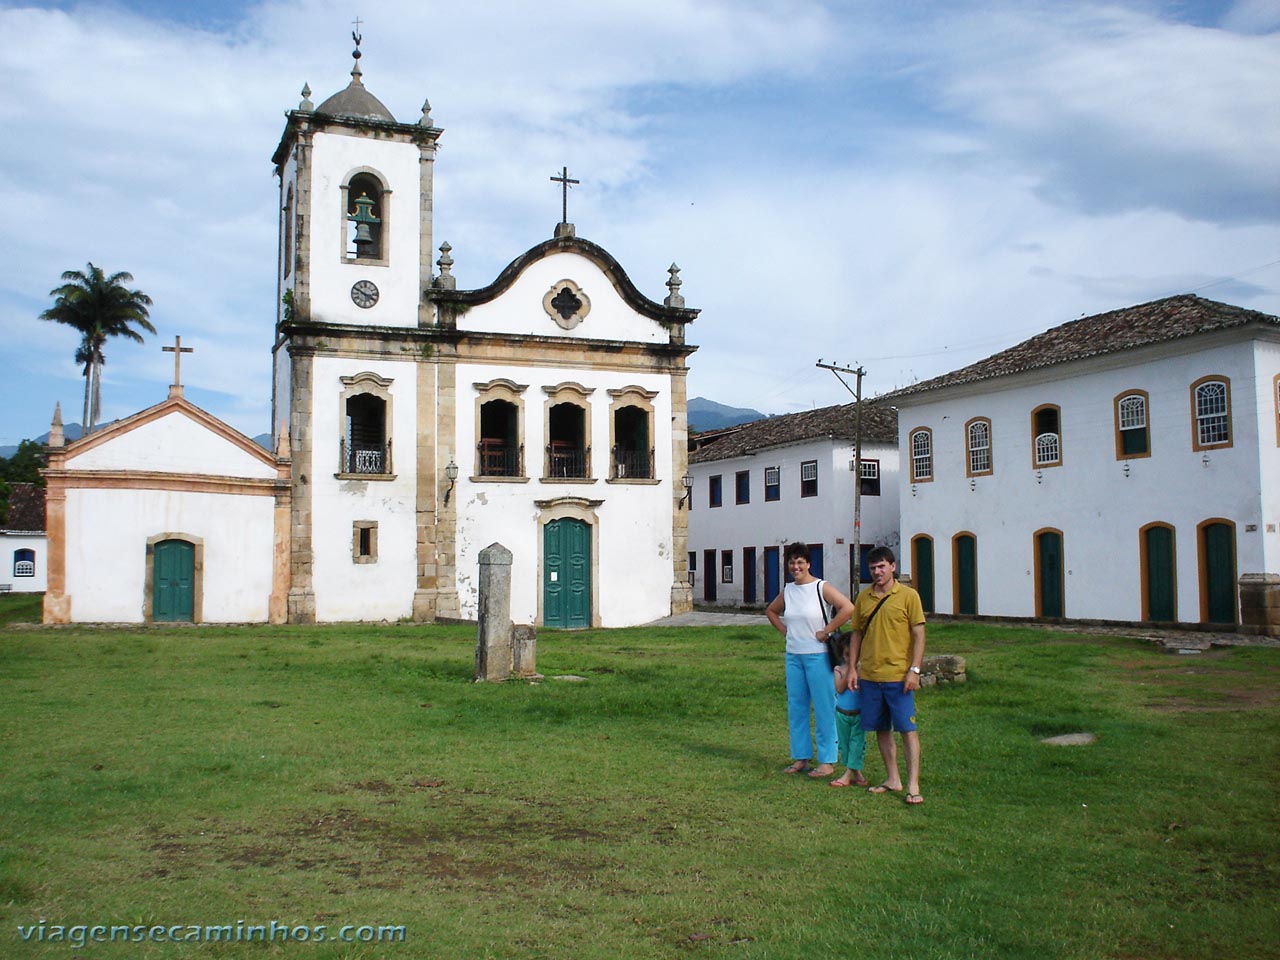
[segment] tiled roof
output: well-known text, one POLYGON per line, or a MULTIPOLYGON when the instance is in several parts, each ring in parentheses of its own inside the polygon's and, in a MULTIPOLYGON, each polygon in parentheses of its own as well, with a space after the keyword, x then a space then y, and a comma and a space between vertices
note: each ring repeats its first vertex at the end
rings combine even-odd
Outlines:
POLYGON ((1185 294, 1078 319, 1053 328, 992 356, 950 373, 876 397, 878 401, 889 401, 945 387, 981 381, 1208 333, 1255 324, 1280 329, 1280 318, 1240 307, 1185 294))
POLYGON ((8 503, 7 516, 2 529, 27 532, 46 531, 45 511, 45 488, 33 483, 13 483, 11 487, 8 503))
MULTIPOLYGON (((853 441, 855 437, 855 403, 848 403, 748 422, 730 430, 721 439, 693 451, 689 458, 691 463, 708 462, 746 455, 759 450, 812 439, 828 437, 853 441)), ((862 428, 862 442, 897 445, 897 412, 893 408, 867 402, 863 407, 862 428)))

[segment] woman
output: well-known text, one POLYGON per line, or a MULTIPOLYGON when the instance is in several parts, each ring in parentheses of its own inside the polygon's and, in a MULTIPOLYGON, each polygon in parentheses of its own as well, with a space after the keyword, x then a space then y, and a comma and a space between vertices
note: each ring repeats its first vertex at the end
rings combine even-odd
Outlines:
POLYGON ((807 770, 814 754, 809 725, 812 707, 819 765, 808 772, 812 778, 832 775, 837 757, 834 680, 826 649, 826 639, 853 615, 854 608, 849 599, 832 585, 813 576, 810 569, 808 546, 797 541, 786 546, 784 554, 786 566, 792 580, 768 606, 766 613, 773 626, 786 637, 786 679, 792 763, 782 771, 792 775, 807 770), (834 615, 828 623, 827 609, 834 609, 834 615))

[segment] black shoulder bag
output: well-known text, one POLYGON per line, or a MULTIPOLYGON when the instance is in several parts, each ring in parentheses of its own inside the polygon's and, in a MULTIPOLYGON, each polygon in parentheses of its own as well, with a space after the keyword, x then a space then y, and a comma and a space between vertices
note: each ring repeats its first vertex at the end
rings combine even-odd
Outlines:
MULTIPOLYGON (((826 644, 829 663, 833 670, 843 664, 847 651, 847 645, 851 633, 839 632, 829 635, 826 644)), ((877 604, 863 625, 862 632, 864 637, 878 611, 889 598, 890 594, 886 594, 877 604)), ((821 608, 825 611, 826 607, 821 591, 821 580, 818 584, 819 599, 821 608)), ((856 598, 854 602, 856 607, 856 598)))

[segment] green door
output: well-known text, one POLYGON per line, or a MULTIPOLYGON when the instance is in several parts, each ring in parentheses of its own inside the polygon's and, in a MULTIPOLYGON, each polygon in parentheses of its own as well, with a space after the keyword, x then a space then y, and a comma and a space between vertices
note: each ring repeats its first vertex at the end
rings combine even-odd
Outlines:
POLYGON ((1202 581, 1205 586, 1205 607, 1206 623, 1236 623, 1236 584, 1234 532, 1230 525, 1223 523, 1209 523, 1202 528, 1202 556, 1203 560, 1202 581))
POLYGON ((167 540, 156 543, 154 549, 153 597, 152 620, 158 622, 192 621, 194 612, 194 544, 180 540, 167 540))
POLYGON ((584 522, 571 519, 560 519, 548 523, 544 529, 544 596, 543 623, 550 627, 579 628, 591 626, 591 582, 590 526, 584 522))
POLYGON ((1045 617, 1064 617, 1063 576, 1063 543, 1061 534, 1054 531, 1047 531, 1038 534, 1036 538, 1037 554, 1037 581, 1039 602, 1036 616, 1045 617))
POLYGON ((1154 525, 1143 532, 1143 544, 1146 564, 1143 574, 1147 608, 1144 615, 1146 620, 1171 622, 1176 620, 1176 601, 1174 585, 1174 544, 1172 528, 1154 525))
POLYGON ((977 611, 976 538, 970 535, 959 535, 955 540, 956 583, 955 614, 976 615, 977 611))
POLYGON ((932 538, 921 536, 912 540, 913 555, 912 572, 915 582, 915 587, 921 598, 922 606, 926 613, 935 613, 933 546, 932 538))

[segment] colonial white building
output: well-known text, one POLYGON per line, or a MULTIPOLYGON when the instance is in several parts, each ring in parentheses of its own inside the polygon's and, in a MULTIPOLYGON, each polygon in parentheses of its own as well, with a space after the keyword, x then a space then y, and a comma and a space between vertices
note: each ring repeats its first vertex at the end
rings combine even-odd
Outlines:
POLYGON ((1280 632, 1280 319, 1187 294, 1065 323, 978 363, 880 398, 899 407, 902 462, 901 530, 909 546, 904 563, 929 608, 944 613, 1232 624, 1280 632))
POLYGON ((678 509, 686 456, 686 326, 699 312, 685 308, 674 264, 662 304, 644 297, 611 255, 562 221, 552 237, 517 257, 489 286, 458 290, 448 243, 442 245, 433 277, 433 167, 440 134, 425 105, 417 123, 401 123, 363 86, 358 49, 351 84, 316 107, 308 96, 290 113, 273 159, 280 182, 280 246, 272 408, 278 457, 246 457, 230 430, 203 423, 223 444, 174 432, 196 409, 179 398, 67 447, 49 477, 70 484, 78 467, 119 471, 134 500, 85 505, 116 516, 105 532, 90 531, 69 498, 65 513, 65 579, 46 601, 46 619, 151 619, 156 605, 145 598, 158 564, 148 544, 191 543, 173 555, 203 601, 190 618, 320 621, 475 617, 477 554, 497 541, 513 552, 511 613, 514 621, 566 627, 635 625, 689 608, 685 513, 678 509), (197 519, 228 509, 199 502, 204 485, 146 498, 156 483, 141 474, 180 472, 197 484, 220 483, 230 476, 273 484, 277 466, 288 483, 253 508, 263 516, 228 513, 220 533, 197 519), (244 556, 248 609, 213 590, 212 556, 226 547, 244 556), (119 601, 109 607, 90 574, 104 558, 107 538, 128 576, 109 587, 119 601), (177 452, 196 448, 210 453, 198 463, 177 452))
MULTIPOLYGON (((689 560, 695 597, 701 602, 734 605, 768 604, 786 578, 782 560, 783 546, 798 541, 808 544, 813 572, 846 592, 853 589, 854 504, 855 404, 845 404, 759 420, 712 434, 690 454, 689 560)), ((863 405, 861 482, 861 580, 867 581, 865 552, 877 544, 898 548, 898 458, 896 414, 888 405, 863 405)))
POLYGON ((0 592, 31 593, 45 591, 47 584, 47 540, 45 522, 45 490, 34 483, 14 483, 11 490, 4 525, 0 529, 0 592))

